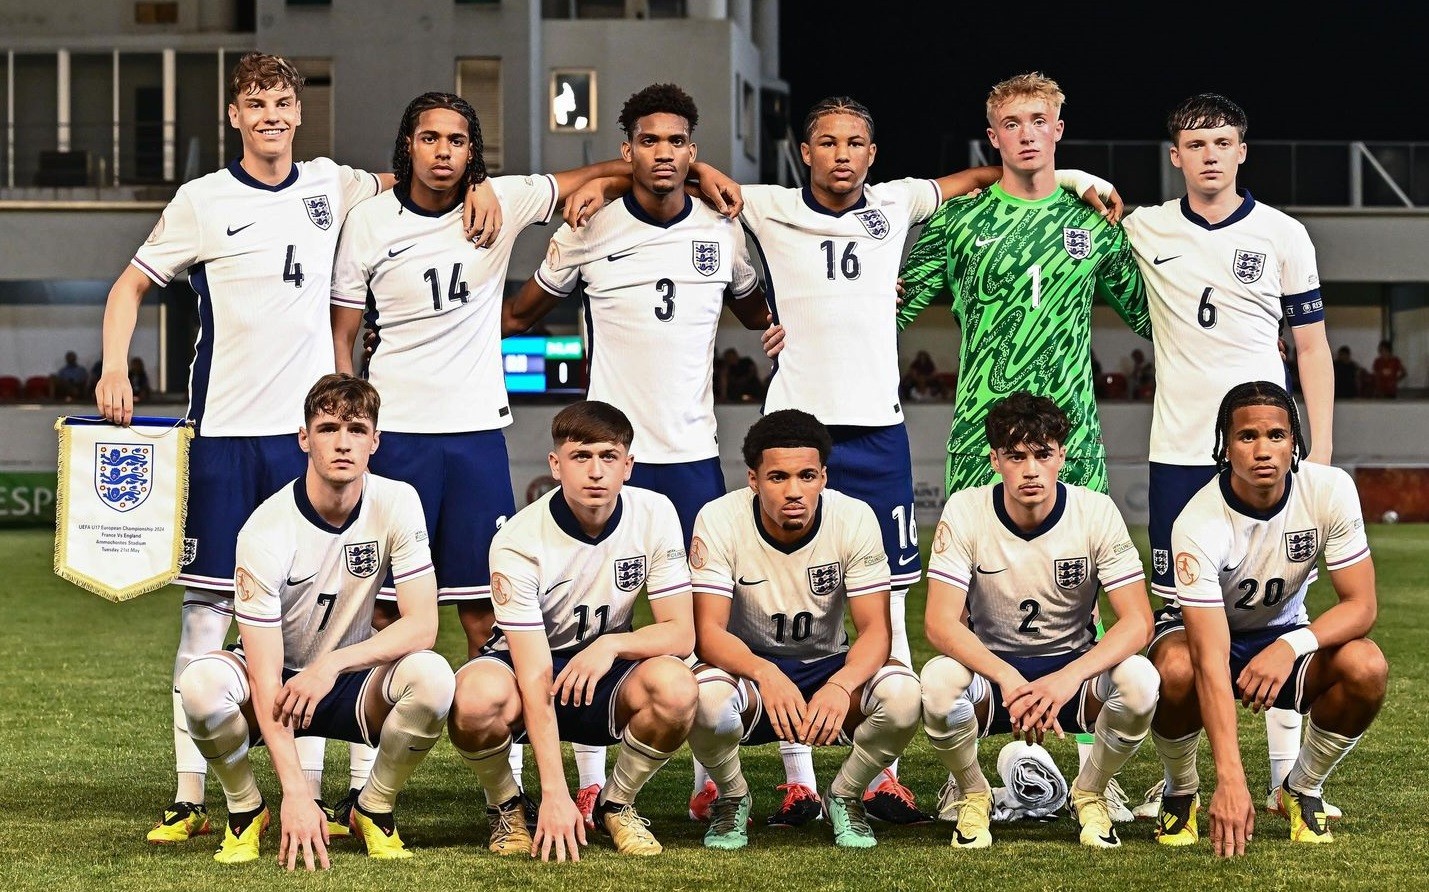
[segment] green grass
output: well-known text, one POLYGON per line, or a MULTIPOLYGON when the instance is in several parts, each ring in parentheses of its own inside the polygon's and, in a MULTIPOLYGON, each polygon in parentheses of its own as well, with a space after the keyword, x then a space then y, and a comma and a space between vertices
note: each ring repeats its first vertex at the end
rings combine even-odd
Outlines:
MULTIPOLYGON (((0 533, 0 771, 0 892, 22 889, 204 890, 505 888, 607 890, 707 890, 731 883, 744 889, 859 890, 943 888, 1108 889, 1259 887, 1424 888, 1429 856, 1429 767, 1424 742, 1429 720, 1429 680, 1423 563, 1429 526, 1370 527, 1380 583, 1380 619, 1374 635, 1392 664, 1389 700, 1379 720, 1329 783, 1331 800, 1347 810, 1332 847, 1291 847, 1284 819, 1262 817, 1251 854, 1232 863, 1215 862, 1205 841, 1189 851, 1154 846, 1148 822, 1126 827, 1121 851, 1094 852, 1077 847, 1071 821, 995 828, 997 845, 977 854, 950 850, 948 826, 881 828, 878 848, 855 854, 834 849, 823 826, 775 833, 758 826, 745 853, 707 854, 699 845, 700 830, 684 817, 690 774, 686 755, 677 756, 641 796, 640 807, 668 851, 649 861, 622 860, 598 840, 578 866, 499 860, 485 852, 481 794, 445 742, 419 770, 399 806, 399 821, 418 857, 401 864, 370 863, 351 840, 336 843, 331 874, 286 878, 268 857, 247 867, 223 868, 209 859, 216 837, 166 849, 147 846, 142 837, 172 793, 169 675, 177 633, 179 591, 170 588, 115 606, 52 576, 52 537, 40 531, 0 533)), ((944 775, 920 734, 903 761, 903 777, 929 808, 944 775)), ((773 746, 746 753, 758 819, 770 810, 782 771, 773 746)), ((1266 773, 1262 723, 1246 714, 1242 730, 1252 786, 1264 786, 1266 773)), ((1122 774, 1123 785, 1135 796, 1160 774, 1149 744, 1122 774)), ((330 747, 328 794, 335 797, 346 779, 346 747, 330 747)), ((440 650, 453 657, 464 650, 455 617, 445 613, 440 650)), ((921 590, 913 594, 909 617, 919 662, 932 654, 921 640, 921 590)), ((830 777, 843 750, 820 751, 816 763, 821 779, 830 777)), ((1051 747, 1065 770, 1075 763, 1069 740, 1051 747)), ((276 798, 276 784, 259 755, 260 785, 276 798)), ((1324 582, 1314 591, 1312 609, 1321 610, 1332 594, 1324 582)), ((989 773, 1001 741, 993 740, 982 751, 989 773)), ((209 799, 220 819, 222 795, 211 781, 209 799)), ((1203 745, 1202 774, 1209 788, 1213 773, 1203 745)), ((276 854, 276 835, 270 832, 264 854, 276 854)))

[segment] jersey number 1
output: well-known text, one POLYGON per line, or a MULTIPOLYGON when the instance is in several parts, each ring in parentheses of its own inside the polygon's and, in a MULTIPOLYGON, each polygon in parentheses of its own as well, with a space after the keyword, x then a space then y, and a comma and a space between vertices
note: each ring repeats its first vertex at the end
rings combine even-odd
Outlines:
POLYGON ((851 241, 847 243, 836 265, 835 251, 836 247, 835 242, 831 240, 825 240, 819 244, 825 255, 827 279, 831 281, 837 278, 836 273, 841 274, 844 279, 857 279, 861 272, 861 262, 854 252, 855 243, 851 241))
MULTIPOLYGON (((466 282, 461 279, 462 263, 455 263, 453 267, 447 291, 447 299, 448 305, 455 302, 466 304, 469 299, 469 290, 466 282)), ((424 273, 424 278, 430 286, 434 311, 441 310, 440 280, 438 272, 435 268, 429 268, 424 273)))

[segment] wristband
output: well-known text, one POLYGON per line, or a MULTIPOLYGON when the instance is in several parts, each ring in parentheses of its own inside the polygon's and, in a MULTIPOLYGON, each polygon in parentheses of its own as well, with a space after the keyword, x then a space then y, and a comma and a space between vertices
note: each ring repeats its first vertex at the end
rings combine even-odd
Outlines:
POLYGON ((1281 635, 1279 639, 1290 645, 1297 658, 1316 652, 1320 646, 1319 641, 1309 627, 1303 627, 1281 635))
POLYGON ((824 683, 838 688, 851 698, 852 695, 850 690, 843 685, 831 679, 824 683))

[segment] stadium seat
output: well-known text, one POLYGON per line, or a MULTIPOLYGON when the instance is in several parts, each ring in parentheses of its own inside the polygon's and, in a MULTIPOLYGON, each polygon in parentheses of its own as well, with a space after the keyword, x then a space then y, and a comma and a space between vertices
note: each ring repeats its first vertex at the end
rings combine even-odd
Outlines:
POLYGON ((1128 395, 1128 384, 1126 376, 1121 373, 1112 372, 1103 374, 1103 382, 1107 399, 1126 399, 1128 395))
POLYGON ((6 375, 7 376, 0 376, 0 401, 14 401, 20 397, 22 382, 18 377, 6 375))
POLYGON ((23 390, 23 399, 28 400, 48 400, 53 398, 53 390, 51 381, 49 376, 37 375, 25 379, 23 390))

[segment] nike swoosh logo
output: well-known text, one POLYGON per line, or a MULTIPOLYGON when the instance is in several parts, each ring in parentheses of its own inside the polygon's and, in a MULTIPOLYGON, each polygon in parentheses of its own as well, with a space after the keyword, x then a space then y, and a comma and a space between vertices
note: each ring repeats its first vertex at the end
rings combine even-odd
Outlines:
POLYGON ((550 595, 554 590, 563 585, 568 584, 572 581, 570 579, 559 581, 548 588, 545 592, 546 596, 550 595))
POLYGON ((738 584, 742 586, 753 586, 767 581, 767 579, 763 579, 750 581, 740 576, 738 579, 738 584))
POLYGON ((1175 255, 1167 258, 1154 257, 1153 262, 1154 265, 1160 265, 1178 258, 1183 255, 1175 255))
POLYGON ((955 833, 956 841, 961 845, 968 845, 974 842, 974 838, 965 836, 961 832, 960 830, 955 829, 955 833))
POLYGON ((287 578, 286 583, 289 587, 301 584, 310 580, 316 576, 316 572, 315 572, 307 577, 300 579, 287 578))
POLYGON ((624 258, 633 255, 636 251, 631 251, 629 252, 612 254, 607 257, 607 261, 614 262, 624 258))
POLYGON ((421 748, 413 746, 408 746, 408 750, 414 752, 426 752, 433 748, 433 746, 423 747, 421 748))
POLYGON ((976 564, 975 569, 976 573, 987 575, 994 575, 1003 572, 1007 569, 1006 567, 996 570, 987 570, 976 564))
POLYGON ((900 567, 905 566, 917 559, 917 555, 907 555, 899 558, 897 563, 900 567))
POLYGON ((235 228, 227 228, 227 235, 232 236, 237 234, 257 223, 255 221, 245 225, 235 228))
POLYGON ((389 249, 388 254, 389 258, 394 258, 410 249, 416 245, 416 242, 398 250, 393 250, 389 249))
POLYGON ((1114 832, 1107 835, 1099 836, 1100 840, 1106 844, 1114 846, 1119 845, 1120 841, 1116 834, 1114 832))
POLYGON ((975 247, 982 247, 1000 240, 1004 236, 996 236, 998 237, 986 238, 979 237, 975 239, 975 247))

